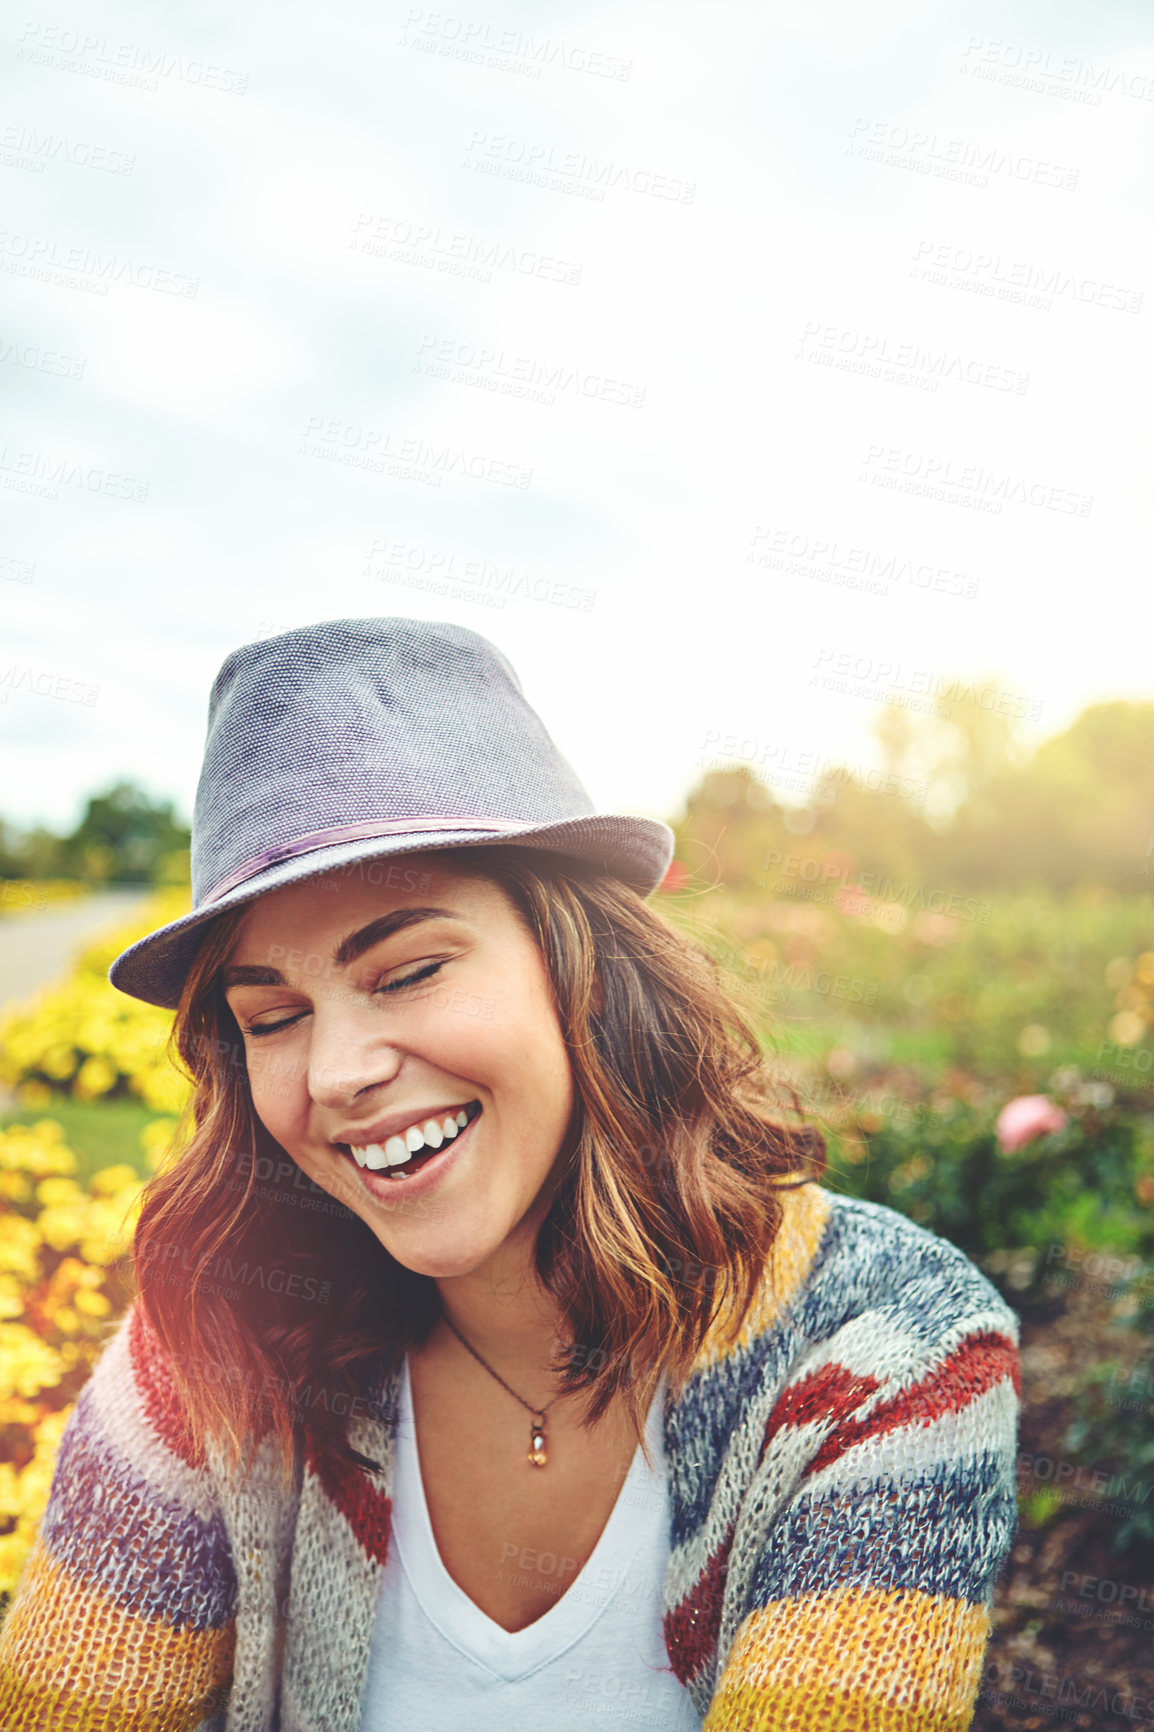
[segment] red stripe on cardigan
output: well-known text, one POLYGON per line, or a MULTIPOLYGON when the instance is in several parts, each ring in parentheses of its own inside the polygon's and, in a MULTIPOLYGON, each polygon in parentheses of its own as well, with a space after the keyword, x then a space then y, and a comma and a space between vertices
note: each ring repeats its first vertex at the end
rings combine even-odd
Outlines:
POLYGON ((150 1424, 163 1443, 188 1466, 198 1469, 205 1465, 204 1451, 195 1441, 178 1394, 160 1339, 147 1321, 139 1300, 133 1308, 128 1331, 128 1343, 134 1379, 143 1410, 150 1424))
POLYGON ((950 1413, 957 1413, 1008 1377, 1018 1393, 1020 1384, 1016 1349, 1008 1338, 993 1332, 985 1332, 968 1338, 925 1378, 878 1405, 862 1420, 848 1420, 826 1439, 810 1464, 809 1472, 816 1473, 863 1440, 884 1435, 903 1426, 926 1425, 950 1413))
POLYGON ((374 1486, 367 1472, 355 1463, 341 1461, 328 1451, 316 1451, 310 1442, 306 1454, 306 1464, 320 1483, 329 1500, 344 1518, 366 1556, 383 1565, 387 1557, 391 1528, 392 1500, 374 1486))
POLYGON ((804 1377, 784 1391, 775 1405, 766 1424, 761 1453, 762 1458, 771 1439, 787 1426, 802 1426, 825 1420, 839 1422, 845 1419, 882 1385, 874 1377, 852 1372, 838 1363, 831 1363, 804 1377))
POLYGON ((707 1663, 715 1650, 719 1633, 727 1566, 735 1530, 732 1523, 722 1544, 710 1559, 688 1595, 663 1621, 663 1632, 673 1671, 683 1685, 687 1685, 707 1663))

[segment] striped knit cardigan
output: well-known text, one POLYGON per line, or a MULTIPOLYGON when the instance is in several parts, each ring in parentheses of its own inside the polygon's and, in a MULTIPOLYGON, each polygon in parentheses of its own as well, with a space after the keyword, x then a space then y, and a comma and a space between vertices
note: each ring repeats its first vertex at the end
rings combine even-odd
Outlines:
MULTIPOLYGON (((669 1658, 711 1732, 810 1728, 838 1732, 960 1732, 969 1725, 979 1681, 994 1583, 1013 1531, 1017 1368, 1015 1316, 961 1252, 891 1211, 809 1186, 787 1193, 783 1225, 756 1302, 738 1335, 707 1341, 686 1388, 665 1407, 665 1440, 672 1512, 672 1549, 661 1602, 669 1658)), ((195 1449, 157 1342, 134 1308, 106 1348, 65 1429, 46 1513, 0 1638, 0 1727, 10 1732, 355 1732, 385 1551, 388 1547, 398 1373, 383 1382, 374 1416, 350 1421, 350 1439, 384 1469, 336 1471, 302 1460, 291 1495, 281 1495, 261 1448, 243 1485, 195 1449)), ((445 1704, 454 1725, 467 1702, 445 1704)))

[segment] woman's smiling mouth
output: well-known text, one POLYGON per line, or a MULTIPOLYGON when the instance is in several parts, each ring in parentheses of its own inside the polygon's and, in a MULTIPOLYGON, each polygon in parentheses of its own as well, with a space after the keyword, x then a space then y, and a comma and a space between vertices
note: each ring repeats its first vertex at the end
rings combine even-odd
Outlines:
POLYGON ((480 1101, 472 1100, 461 1106, 418 1118, 380 1142, 340 1143, 336 1145, 351 1154, 358 1167, 399 1179, 420 1170, 444 1145, 453 1143, 482 1111, 480 1101))

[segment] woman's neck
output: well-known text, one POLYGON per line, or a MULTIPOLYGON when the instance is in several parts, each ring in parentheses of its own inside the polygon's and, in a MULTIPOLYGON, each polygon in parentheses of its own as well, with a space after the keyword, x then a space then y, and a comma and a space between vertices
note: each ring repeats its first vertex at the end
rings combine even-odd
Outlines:
POLYGON ((511 1379, 519 1373, 540 1387, 567 1336, 565 1322, 559 1307, 544 1288, 529 1259, 497 1255, 479 1269, 460 1276, 436 1279, 443 1317, 434 1325, 433 1335, 453 1333, 445 1328, 445 1317, 494 1369, 511 1379))

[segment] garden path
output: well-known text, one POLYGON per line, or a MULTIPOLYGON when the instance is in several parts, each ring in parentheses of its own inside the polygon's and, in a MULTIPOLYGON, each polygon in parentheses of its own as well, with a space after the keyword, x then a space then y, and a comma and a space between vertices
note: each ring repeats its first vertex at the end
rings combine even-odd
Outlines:
POLYGON ((19 913, 0 920, 0 1012, 13 1001, 25 999, 37 989, 67 975, 76 949, 106 929, 127 922, 150 893, 150 886, 127 885, 98 891, 72 902, 40 912, 19 913))

